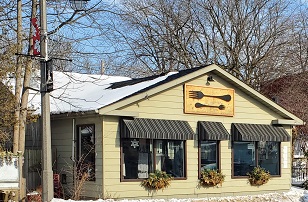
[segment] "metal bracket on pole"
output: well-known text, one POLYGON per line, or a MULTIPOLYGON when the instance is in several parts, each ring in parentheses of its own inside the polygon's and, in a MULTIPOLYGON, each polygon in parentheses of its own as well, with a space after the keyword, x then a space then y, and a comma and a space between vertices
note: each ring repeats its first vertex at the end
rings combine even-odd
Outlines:
POLYGON ((41 60, 41 67, 42 67, 44 71, 42 76, 44 76, 44 78, 42 80, 41 92, 49 92, 53 91, 53 63, 51 58, 50 60, 46 61, 45 60, 41 60))

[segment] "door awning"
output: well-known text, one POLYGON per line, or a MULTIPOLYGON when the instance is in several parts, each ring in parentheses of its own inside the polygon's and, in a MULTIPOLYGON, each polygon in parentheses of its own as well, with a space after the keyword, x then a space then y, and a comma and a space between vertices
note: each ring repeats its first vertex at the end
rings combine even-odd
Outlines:
POLYGON ((232 140, 235 141, 272 141, 283 142, 290 141, 290 136, 286 130, 282 127, 281 126, 277 126, 258 124, 251 124, 237 123, 233 123, 231 127, 232 133, 232 140))
POLYGON ((121 126, 121 138, 135 138, 158 139, 171 139, 182 140, 193 139, 194 132, 187 121, 175 120, 150 119, 141 118, 137 118, 133 119, 123 119, 121 126))
POLYGON ((202 140, 229 140, 230 135, 229 134, 227 130, 225 129, 224 125, 220 122, 201 121, 198 121, 198 129, 199 139, 202 140))

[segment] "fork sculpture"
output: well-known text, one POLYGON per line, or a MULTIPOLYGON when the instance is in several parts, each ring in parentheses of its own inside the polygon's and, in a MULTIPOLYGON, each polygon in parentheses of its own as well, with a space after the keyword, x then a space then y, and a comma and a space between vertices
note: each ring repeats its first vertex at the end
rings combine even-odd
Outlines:
POLYGON ((225 106, 223 105, 215 106, 211 105, 207 105, 200 103, 196 103, 195 106, 196 108, 207 107, 218 108, 220 110, 224 110, 225 108, 225 106))
POLYGON ((215 95, 206 95, 204 94, 200 91, 189 91, 189 98, 198 99, 200 99, 204 97, 211 97, 220 99, 225 101, 228 102, 231 100, 231 96, 229 95, 213 96, 215 95))

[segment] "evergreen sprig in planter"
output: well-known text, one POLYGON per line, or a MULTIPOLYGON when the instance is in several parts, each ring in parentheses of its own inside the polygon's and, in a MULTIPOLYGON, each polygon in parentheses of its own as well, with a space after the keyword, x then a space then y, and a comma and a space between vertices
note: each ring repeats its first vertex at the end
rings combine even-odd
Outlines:
POLYGON ((267 171, 263 168, 259 166, 255 167, 254 168, 251 172, 247 173, 248 177, 249 177, 248 179, 249 181, 252 186, 259 186, 265 184, 269 181, 270 177, 271 177, 269 171, 267 171))
POLYGON ((21 156, 21 153, 13 154, 12 152, 6 151, 0 151, 0 166, 2 165, 4 161, 8 163, 12 163, 14 158, 17 158, 21 156))
POLYGON ((200 174, 201 174, 199 181, 200 185, 203 186, 207 187, 210 186, 218 186, 218 185, 222 186, 223 181, 224 183, 225 176, 219 171, 215 169, 204 169, 206 170, 202 170, 200 174))
POLYGON ((2 151, 1 153, 0 151, 0 159, 8 161, 11 161, 14 156, 15 155, 11 152, 6 151, 2 151))
POLYGON ((155 191, 162 189, 162 190, 170 186, 170 181, 173 180, 173 177, 165 172, 163 171, 156 170, 154 173, 150 173, 148 178, 142 181, 141 185, 148 189, 153 190, 157 190, 155 191))

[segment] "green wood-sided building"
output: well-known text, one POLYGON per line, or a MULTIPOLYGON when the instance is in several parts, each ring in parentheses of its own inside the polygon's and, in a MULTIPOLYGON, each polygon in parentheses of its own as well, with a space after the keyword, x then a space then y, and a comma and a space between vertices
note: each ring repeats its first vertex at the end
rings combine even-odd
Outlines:
POLYGON ((55 170, 60 176, 64 190, 69 190, 77 180, 72 174, 75 169, 89 173, 90 180, 84 183, 82 196, 92 198, 129 198, 133 199, 150 198, 198 198, 218 196, 227 196, 289 191, 291 184, 291 158, 292 126, 305 124, 301 120, 216 65, 208 65, 165 75, 114 82, 107 86, 98 88, 94 93, 98 94, 102 92, 107 93, 100 97, 109 101, 91 109, 91 102, 87 103, 87 110, 63 111, 52 114, 52 148, 56 150, 57 156, 55 170), (141 186, 141 182, 156 170, 162 170, 173 176, 170 186, 163 190, 150 191, 141 186), (206 187, 199 186, 200 171, 204 169, 218 169, 226 176, 222 186, 206 187), (248 181, 247 173, 258 165, 270 171, 272 177, 269 182, 261 186, 251 186, 248 181))

